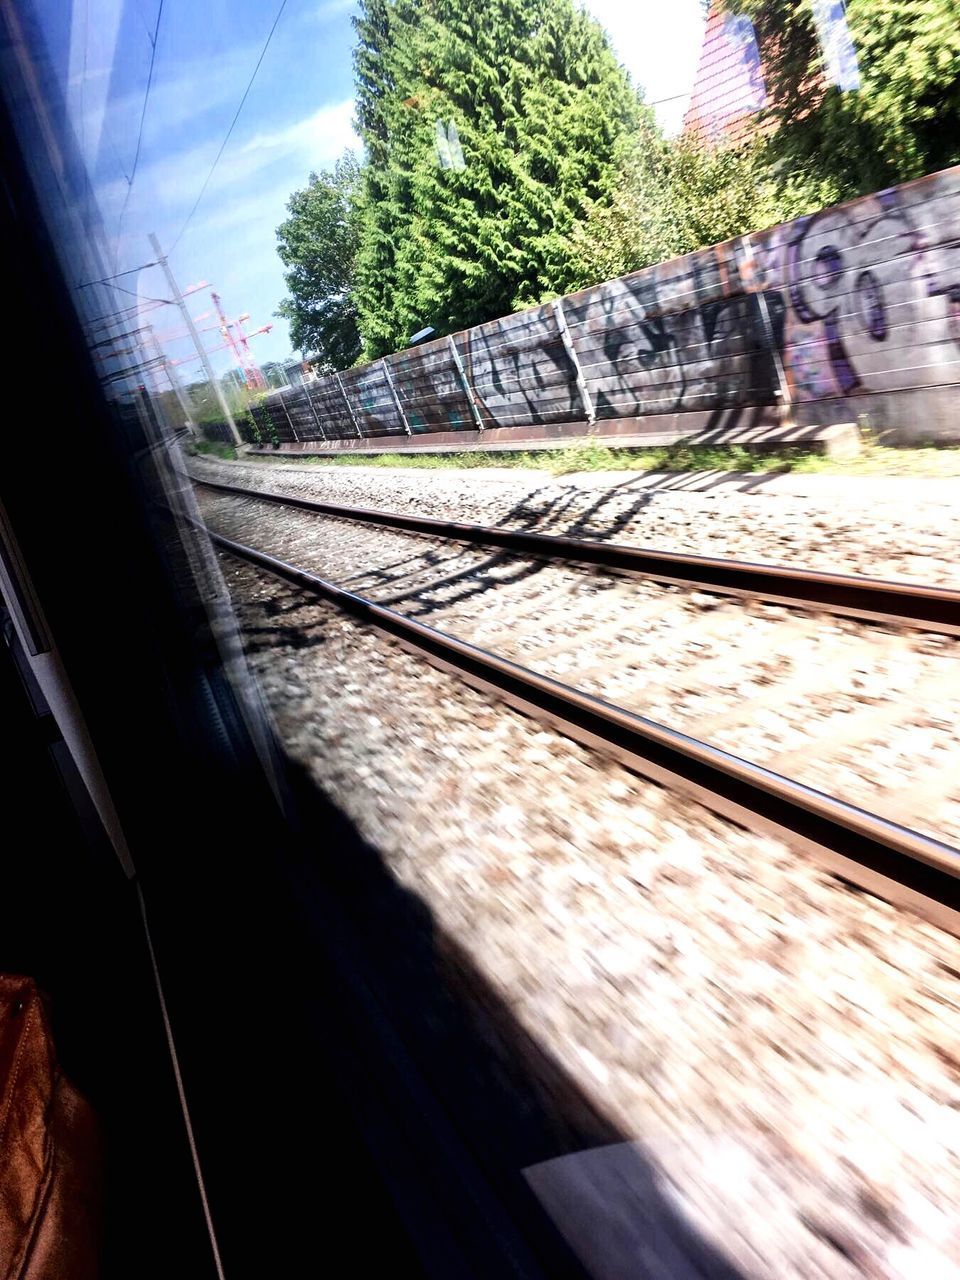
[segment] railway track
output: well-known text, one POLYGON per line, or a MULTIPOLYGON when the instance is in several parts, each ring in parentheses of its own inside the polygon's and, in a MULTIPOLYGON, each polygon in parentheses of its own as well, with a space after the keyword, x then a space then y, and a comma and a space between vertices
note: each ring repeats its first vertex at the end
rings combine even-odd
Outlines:
MULTIPOLYGON (((944 1222, 951 1221, 949 1114, 957 1089, 949 1053, 958 1019, 955 942, 925 916, 957 935, 954 885, 903 883, 909 851, 881 867, 882 839, 852 852, 843 829, 797 832, 801 815, 737 811, 729 777, 697 778, 655 771, 644 742, 628 773, 615 746, 580 734, 529 705, 514 715, 503 690, 462 679, 443 657, 413 657, 406 639, 218 546, 260 686, 288 756, 365 834, 396 881, 412 892, 475 962, 531 1035, 625 1135, 669 1132, 663 1165, 680 1186, 675 1150, 689 1150, 690 1187, 701 1187, 712 1133, 736 1135, 738 1168, 758 1168, 758 1214, 768 1233, 753 1248, 769 1260, 774 1240, 789 1241, 796 1274, 835 1274, 859 1248, 864 1196, 880 1167, 939 1199, 944 1222), (792 1207, 771 1222, 769 1205, 792 1207)), ((960 726, 957 638, 710 592, 335 518, 227 492, 197 490, 200 506, 213 529, 342 588, 570 686, 960 849, 960 789, 946 781, 960 726), (928 746, 938 732, 952 740, 945 754, 928 746)), ((532 485, 438 485, 345 477, 290 480, 282 473, 239 482, 296 488, 312 497, 600 538, 648 539, 695 550, 701 507, 670 522, 651 506, 592 484, 581 502, 532 485)), ((854 526, 805 510, 802 522, 738 507, 716 521, 719 553, 740 558, 843 554, 852 571, 952 583, 943 537, 900 541, 883 511, 854 526), (933 549, 929 562, 898 554, 901 546, 933 549)), ((741 1178, 729 1184, 730 1150, 725 1144, 703 1204, 728 1206, 715 1238, 731 1240, 745 1219, 741 1178)), ((917 1230, 898 1219, 889 1254, 917 1230)), ((211 475, 232 485, 236 471, 211 475)))
POLYGON ((457 522, 333 503, 193 478, 195 484, 216 492, 446 541, 502 550, 533 559, 560 561, 727 595, 741 596, 952 635, 960 635, 960 590, 899 581, 663 551, 619 543, 544 534, 495 526, 457 522))
MULTIPOLYGON (((513 661, 426 624, 253 547, 211 531, 217 547, 337 606, 442 669, 588 746, 606 753, 637 773, 688 793, 712 810, 749 827, 781 837, 847 881, 912 910, 953 933, 960 933, 960 849, 863 809, 513 661)), ((340 508, 295 498, 287 504, 340 515, 340 508)), ((261 500, 264 494, 223 485, 206 486, 261 500)), ((447 524, 398 516, 422 524, 447 524)), ((902 610, 895 620, 906 621, 902 610)))

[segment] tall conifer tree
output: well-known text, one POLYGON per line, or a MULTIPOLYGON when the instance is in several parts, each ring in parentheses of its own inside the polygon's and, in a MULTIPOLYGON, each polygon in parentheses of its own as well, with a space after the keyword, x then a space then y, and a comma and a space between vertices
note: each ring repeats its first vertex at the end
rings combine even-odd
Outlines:
POLYGON ((585 202, 609 190, 619 140, 650 117, 613 54, 604 30, 570 0, 364 0, 357 27, 358 122, 367 150, 355 292, 366 356, 375 356, 401 347, 413 331, 429 323, 441 334, 498 316, 571 285, 569 233, 585 202))

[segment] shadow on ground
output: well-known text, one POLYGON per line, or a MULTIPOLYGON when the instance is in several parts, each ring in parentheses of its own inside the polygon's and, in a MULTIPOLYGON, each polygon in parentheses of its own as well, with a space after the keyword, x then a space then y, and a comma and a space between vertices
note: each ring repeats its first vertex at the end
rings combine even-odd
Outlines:
MULTIPOLYGON (((515 552, 494 551, 484 554, 479 548, 452 544, 396 560, 344 579, 342 585, 374 595, 378 602, 390 607, 409 606, 408 612, 420 618, 468 603, 488 592, 535 576, 554 561, 519 558, 515 552)), ((611 541, 624 531, 653 499, 647 492, 623 495, 628 482, 593 497, 585 509, 579 500, 581 495, 573 489, 557 493, 555 487, 534 491, 496 522, 495 527, 611 541)))
MULTIPOLYGON (((397 881, 376 850, 360 837, 352 823, 321 794, 303 767, 287 760, 289 802, 303 855, 292 869, 311 952, 303 963, 334 1072, 379 1169, 400 1199, 400 1213, 429 1274, 444 1276, 578 1276, 584 1274, 543 1213, 524 1179, 522 1170, 554 1157, 620 1141, 625 1138, 559 1063, 516 1018, 460 944, 443 931, 423 901, 397 881)), ((678 1213, 660 1191, 652 1168, 637 1149, 632 1153, 629 1195, 649 1237, 646 1254, 628 1274, 641 1280, 737 1279, 738 1273, 678 1213)))
MULTIPOLYGON (((336 1106, 352 1117, 376 1172, 388 1189, 423 1274, 441 1277, 577 1277, 586 1275, 531 1190, 523 1171, 556 1158, 639 1137, 621 1131, 529 1028, 522 1025, 474 959, 485 951, 483 937, 468 940, 469 950, 442 928, 424 899, 399 882, 376 848, 362 838, 352 821, 319 790, 308 770, 278 749, 283 760, 284 800, 295 848, 286 868, 299 918, 301 943, 297 979, 336 1106)), ((640 1143, 618 1167, 630 1176, 616 1203, 629 1206, 634 1220, 614 1223, 621 1251, 624 1233, 643 1234, 635 1266, 607 1274, 626 1280, 738 1280, 738 1272, 685 1220, 665 1194, 640 1143)), ((240 613, 247 623, 266 606, 261 623, 244 629, 245 645, 259 653, 326 643, 314 616, 296 617, 313 599, 284 586, 276 598, 245 606, 240 613)), ((304 1130, 323 1125, 324 1097, 316 1097, 304 1130)), ((609 1220, 592 1243, 594 1256, 605 1252, 609 1220)), ((597 1189, 584 1183, 585 1214, 597 1189)))
MULTIPOLYGON (((452 543, 436 545, 429 535, 396 534, 410 540, 411 548, 428 547, 360 571, 336 576, 337 585, 367 596, 388 607, 397 608, 423 620, 438 612, 469 604, 485 594, 533 578, 549 566, 563 561, 526 558, 505 550, 484 551, 480 546, 452 543)), ((571 486, 559 488, 556 483, 546 484, 527 495, 492 525, 496 527, 602 541, 617 540, 657 498, 658 494, 695 488, 700 493, 730 485, 731 473, 717 471, 711 483, 704 485, 704 473, 666 473, 652 482, 642 475, 629 477, 593 493, 571 486)), ((742 492, 751 492, 767 483, 775 473, 736 476, 742 492)), ((610 581, 610 574, 581 565, 579 570, 610 581)))

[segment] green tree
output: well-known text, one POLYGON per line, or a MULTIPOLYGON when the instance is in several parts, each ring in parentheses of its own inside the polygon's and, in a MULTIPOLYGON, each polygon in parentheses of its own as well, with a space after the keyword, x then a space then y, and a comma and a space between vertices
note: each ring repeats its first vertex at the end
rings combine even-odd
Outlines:
POLYGON ((960 162, 960 8, 957 0, 846 0, 845 16, 858 63, 860 88, 843 90, 827 85, 811 0, 728 0, 729 6, 752 18, 763 58, 771 104, 767 114, 774 127, 767 142, 769 157, 779 175, 789 175, 795 185, 807 181, 820 193, 827 191, 833 199, 855 196, 960 162))
POLYGON ((355 26, 358 121, 368 155, 361 200, 361 231, 355 292, 366 355, 375 356, 401 347, 414 330, 428 323, 442 334, 487 320, 568 288, 574 276, 570 234, 586 200, 596 200, 612 186, 618 143, 650 116, 613 54, 604 30, 570 0, 365 0, 355 26))
POLYGON ((276 314, 289 320, 292 345, 303 353, 316 354, 326 371, 340 370, 355 364, 361 349, 354 292, 354 275, 359 233, 359 213, 356 199, 361 165, 354 154, 347 151, 331 171, 311 174, 307 188, 294 193, 287 204, 288 217, 277 230, 279 256, 287 270, 284 277, 290 296, 281 301, 276 314))
POLYGON ((755 143, 736 147, 710 148, 686 137, 670 142, 648 131, 634 135, 624 147, 615 185, 598 200, 586 203, 584 217, 574 228, 570 238, 577 284, 584 285, 612 278, 781 221, 802 211, 792 194, 775 183, 765 165, 763 148, 755 143))
POLYGON ((687 137, 671 143, 641 130, 625 144, 615 184, 598 199, 587 202, 584 217, 570 235, 576 271, 584 283, 612 277, 741 234, 747 233, 960 161, 960 15, 957 0, 847 0, 846 17, 859 64, 860 89, 843 91, 825 84, 824 63, 810 0, 728 0, 728 8, 752 18, 762 53, 770 104, 763 122, 771 127, 744 145, 709 147, 687 137))

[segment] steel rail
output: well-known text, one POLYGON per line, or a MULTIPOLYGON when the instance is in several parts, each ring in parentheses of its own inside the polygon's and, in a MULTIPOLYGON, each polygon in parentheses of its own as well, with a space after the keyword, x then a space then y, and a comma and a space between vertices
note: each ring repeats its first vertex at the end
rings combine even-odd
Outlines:
POLYGON ((616 759, 638 773, 689 793, 709 808, 748 827, 775 834, 813 857, 839 876, 886 899, 908 907, 954 933, 960 933, 960 849, 917 832, 499 656, 376 603, 273 556, 211 531, 213 542, 227 552, 332 603, 440 667, 573 738, 616 759))
POLYGON ((756 598, 877 621, 898 623, 943 634, 960 635, 960 590, 909 582, 833 573, 781 565, 746 562, 597 541, 431 518, 256 490, 193 477, 194 483, 215 491, 345 519, 443 539, 502 548, 515 554, 587 565, 709 591, 756 598))

